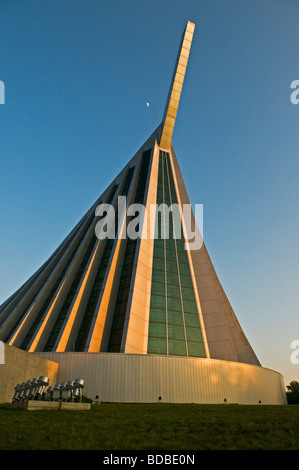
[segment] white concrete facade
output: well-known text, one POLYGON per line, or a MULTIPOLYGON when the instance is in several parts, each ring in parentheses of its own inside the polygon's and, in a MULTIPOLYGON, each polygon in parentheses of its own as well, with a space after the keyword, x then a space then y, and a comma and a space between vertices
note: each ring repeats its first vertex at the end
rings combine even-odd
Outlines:
POLYGON ((193 358, 137 354, 52 352, 54 353, 38 353, 38 355, 59 363, 58 375, 57 379, 59 383, 69 380, 74 377, 82 377, 85 381, 84 394, 94 401, 132 403, 185 403, 226 404, 233 403, 259 405, 287 405, 286 392, 282 375, 275 371, 259 366, 229 361, 201 358, 193 358))

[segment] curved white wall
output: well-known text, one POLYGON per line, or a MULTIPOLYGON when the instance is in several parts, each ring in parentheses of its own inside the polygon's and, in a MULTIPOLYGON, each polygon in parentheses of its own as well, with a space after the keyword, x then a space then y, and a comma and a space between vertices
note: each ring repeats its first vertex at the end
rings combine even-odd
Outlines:
POLYGON ((225 398, 227 403, 254 404, 287 404, 284 381, 282 375, 275 371, 258 366, 222 360, 151 355, 67 352, 59 353, 40 353, 38 355, 59 363, 58 378, 59 383, 74 379, 78 377, 85 380, 84 394, 93 400, 98 396, 98 400, 104 402, 133 402, 155 403, 160 401, 166 403, 225 403, 225 398))

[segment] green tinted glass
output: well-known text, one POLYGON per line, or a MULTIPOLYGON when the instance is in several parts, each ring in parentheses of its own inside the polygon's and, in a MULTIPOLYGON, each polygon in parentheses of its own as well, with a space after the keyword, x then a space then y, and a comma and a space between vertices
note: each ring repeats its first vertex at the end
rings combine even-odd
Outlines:
POLYGON ((168 286, 172 286, 172 285, 177 287, 178 289, 179 287, 179 278, 178 273, 167 273, 167 284, 168 286))
POLYGON ((159 354, 164 355, 162 354, 167 354, 167 347, 166 340, 153 338, 149 337, 148 344, 148 354, 159 354))
POLYGON ((159 296, 155 295, 157 296, 151 296, 151 306, 155 308, 155 307, 163 309, 164 308, 165 310, 166 306, 166 300, 164 296, 159 296))
POLYGON ((168 276, 167 278, 167 296, 172 298, 175 299, 181 299, 181 292, 179 288, 179 286, 174 286, 170 284, 168 284, 168 276))
POLYGON ((200 328, 200 325, 198 315, 185 313, 184 316, 186 328, 188 327, 195 328, 200 328))
POLYGON ((168 310, 167 312, 167 316, 168 324, 178 325, 182 326, 184 325, 182 313, 180 312, 172 311, 168 310))
POLYGON ((151 295, 154 296, 156 295, 165 296, 165 284, 161 283, 158 283, 152 282, 151 291, 151 295))
POLYGON ((166 323, 166 310, 161 310, 153 308, 151 308, 150 315, 150 323, 151 321, 155 322, 166 323))
POLYGON ((186 327, 186 334, 188 343, 190 341, 202 342, 202 338, 201 329, 198 327, 186 327))
POLYGON ((182 314, 182 309, 181 298, 174 298, 167 296, 167 308, 174 311, 181 312, 181 316, 182 314))
POLYGON ((186 299, 183 299, 184 311, 188 313, 193 313, 197 315, 197 309, 195 301, 191 301, 186 299))
POLYGON ((152 282, 154 282, 165 283, 165 273, 164 271, 160 271, 156 270, 153 269, 152 274, 152 282))
POLYGON ((182 295, 183 299, 190 300, 194 302, 195 302, 195 298, 193 289, 191 288, 182 287, 181 289, 182 291, 182 295))
POLYGON ((168 339, 175 340, 180 340, 185 341, 185 333, 184 328, 183 326, 173 325, 168 324, 168 339))
POLYGON ((185 341, 168 340, 168 351, 169 355, 177 355, 186 356, 187 354, 186 348, 185 341))
POLYGON ((151 322, 149 326, 149 336, 154 337, 166 338, 166 324, 157 323, 151 322))
MULTIPOLYGON (((162 236, 166 235, 164 227, 168 225, 169 233, 169 238, 161 239, 155 239, 154 246, 151 295, 148 344, 148 353, 157 354, 163 354, 200 357, 205 357, 202 336, 189 264, 188 254, 185 248, 185 243, 182 234, 182 227, 173 227, 173 213, 165 209, 156 219, 156 231, 162 236), (176 234, 182 237, 175 239, 176 234)), ((177 198, 169 154, 160 150, 159 162, 157 196, 157 205, 166 204, 169 209, 170 204, 177 204, 177 198)))
POLYGON ((203 343, 189 342, 188 343, 188 355, 192 357, 206 357, 205 351, 203 343))

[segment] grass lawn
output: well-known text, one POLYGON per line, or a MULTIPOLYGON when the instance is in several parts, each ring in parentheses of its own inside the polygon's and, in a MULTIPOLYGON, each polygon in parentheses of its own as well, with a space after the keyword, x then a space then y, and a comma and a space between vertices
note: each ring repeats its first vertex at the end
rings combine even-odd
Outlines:
POLYGON ((93 404, 90 411, 45 411, 30 411, 10 409, 0 404, 0 450, 20 449, 31 450, 160 450, 275 450, 299 450, 299 405, 279 406, 210 405, 144 404, 93 404))

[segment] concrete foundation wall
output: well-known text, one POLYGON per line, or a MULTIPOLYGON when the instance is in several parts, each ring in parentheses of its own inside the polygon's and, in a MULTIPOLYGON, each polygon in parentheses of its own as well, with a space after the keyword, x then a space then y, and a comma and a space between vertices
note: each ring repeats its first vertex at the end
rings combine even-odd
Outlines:
POLYGON ((10 403, 12 399, 15 390, 15 386, 19 383, 25 382, 34 378, 38 378, 43 375, 48 377, 51 385, 56 383, 59 364, 50 360, 8 345, 4 343, 4 364, 0 363, 0 403, 10 403))
POLYGON ((287 405, 286 392, 282 375, 275 371, 258 366, 214 359, 194 358, 137 354, 95 353, 29 353, 5 344, 4 349, 4 363, 0 365, 0 403, 10 403, 13 397, 15 385, 42 375, 49 377, 49 385, 53 385, 77 378, 81 378, 85 380, 84 395, 95 401, 111 402, 168 403, 216 403, 264 404, 287 405))
POLYGON ((267 404, 282 405, 287 404, 285 387, 282 375, 275 371, 258 366, 221 360, 183 357, 134 354, 68 352, 60 353, 37 353, 59 363, 58 383, 65 382, 79 378, 84 379, 85 383, 83 394, 94 401, 110 402, 145 403, 211 403, 267 404))

